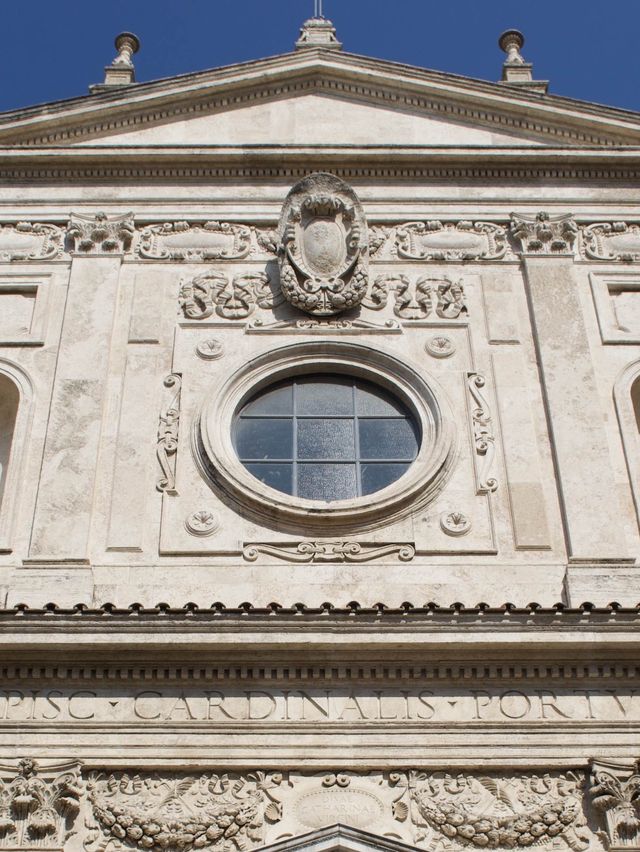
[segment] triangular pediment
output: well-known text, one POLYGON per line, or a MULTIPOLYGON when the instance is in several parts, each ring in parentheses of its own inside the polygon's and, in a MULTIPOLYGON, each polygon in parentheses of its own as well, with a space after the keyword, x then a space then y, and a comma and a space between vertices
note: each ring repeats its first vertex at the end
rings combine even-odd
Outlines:
POLYGON ((260 852, 416 852, 416 848, 393 838, 379 836, 365 831, 340 824, 335 824, 298 836, 284 839, 260 848, 260 852))
POLYGON ((501 85, 315 47, 267 59, 117 89, 0 115, 0 145, 121 147, 305 145, 476 147, 604 146, 640 144, 640 115, 501 85))

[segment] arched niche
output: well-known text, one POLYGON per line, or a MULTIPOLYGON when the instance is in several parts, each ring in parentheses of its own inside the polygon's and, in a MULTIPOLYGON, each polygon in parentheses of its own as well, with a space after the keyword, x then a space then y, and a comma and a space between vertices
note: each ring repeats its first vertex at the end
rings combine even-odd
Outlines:
POLYGON ((626 367, 619 376, 614 387, 614 401, 620 428, 626 462, 639 525, 640 525, 640 359, 626 367))
POLYGON ((22 479, 22 470, 30 424, 33 395, 31 382, 26 374, 21 368, 4 358, 0 358, 0 552, 11 552, 15 516, 22 479))

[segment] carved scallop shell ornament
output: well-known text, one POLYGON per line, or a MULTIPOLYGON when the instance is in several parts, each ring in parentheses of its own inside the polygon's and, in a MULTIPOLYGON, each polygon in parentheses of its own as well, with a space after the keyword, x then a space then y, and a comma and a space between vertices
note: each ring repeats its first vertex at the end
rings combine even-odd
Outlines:
POLYGON ((314 173, 302 179, 290 191, 284 203, 278 230, 278 250, 281 286, 283 295, 292 305, 309 314, 316 316, 331 316, 357 306, 365 295, 368 283, 368 264, 367 223, 361 205, 353 189, 338 177, 327 173, 314 173))

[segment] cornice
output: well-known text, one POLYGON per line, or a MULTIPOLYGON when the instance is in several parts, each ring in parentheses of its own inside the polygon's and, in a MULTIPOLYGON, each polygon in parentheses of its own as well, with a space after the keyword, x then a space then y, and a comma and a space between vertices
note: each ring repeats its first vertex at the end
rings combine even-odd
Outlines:
POLYGON ((124 91, 102 93, 0 114, 0 140, 32 145, 81 140, 97 134, 124 132, 159 122, 164 122, 275 98, 289 97, 311 92, 348 97, 390 107, 421 111, 450 119, 571 144, 595 144, 605 146, 638 140, 640 133, 640 120, 638 114, 565 98, 531 93, 488 82, 356 55, 312 50, 131 86, 124 91))
POLYGON ((120 146, 94 145, 73 148, 61 146, 41 148, 0 146, 0 181, 27 180, 53 181, 70 179, 95 180, 144 180, 150 182, 191 179, 208 180, 251 178, 258 180, 295 179, 307 174, 312 162, 315 169, 327 169, 347 179, 394 178, 400 180, 462 179, 466 180, 513 179, 529 182, 533 179, 598 181, 603 180, 640 180, 640 146, 605 148, 528 147, 524 146, 502 147, 392 146, 380 145, 288 146, 272 145, 250 146, 120 146))

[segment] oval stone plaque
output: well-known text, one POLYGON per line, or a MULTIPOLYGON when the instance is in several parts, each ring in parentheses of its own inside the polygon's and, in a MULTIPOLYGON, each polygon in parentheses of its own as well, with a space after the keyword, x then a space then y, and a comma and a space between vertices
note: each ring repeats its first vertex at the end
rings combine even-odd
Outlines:
POLYGON ((382 801, 368 791, 357 789, 345 789, 336 787, 332 789, 315 791, 302 796, 295 806, 296 817, 302 824, 311 828, 318 828, 337 823, 341 823, 356 828, 365 828, 377 822, 383 816, 384 808, 382 801))

